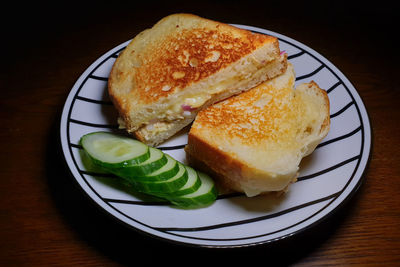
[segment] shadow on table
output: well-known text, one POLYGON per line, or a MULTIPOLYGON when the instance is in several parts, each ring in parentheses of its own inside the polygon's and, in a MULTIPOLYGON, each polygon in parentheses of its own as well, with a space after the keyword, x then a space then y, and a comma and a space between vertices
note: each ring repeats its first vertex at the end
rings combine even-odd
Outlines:
POLYGON ((331 238, 353 210, 355 205, 352 205, 358 194, 351 200, 350 205, 344 206, 327 219, 309 229, 294 236, 273 243, 241 248, 229 249, 217 249, 190 247, 180 245, 157 239, 131 229, 109 216, 87 197, 72 177, 63 157, 59 140, 59 122, 54 122, 50 133, 46 151, 47 173, 47 178, 50 192, 60 215, 76 234, 78 239, 88 244, 88 249, 94 249, 114 262, 125 265, 134 265, 145 262, 154 263, 170 263, 176 265, 187 265, 193 263, 217 264, 244 263, 249 264, 288 265, 297 262, 306 257, 321 246, 331 238))

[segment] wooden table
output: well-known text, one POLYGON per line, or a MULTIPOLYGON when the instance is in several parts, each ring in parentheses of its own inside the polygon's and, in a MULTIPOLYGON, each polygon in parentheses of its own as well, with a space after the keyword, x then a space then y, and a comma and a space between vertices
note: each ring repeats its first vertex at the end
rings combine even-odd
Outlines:
POLYGON ((318 266, 377 265, 389 266, 400 265, 400 160, 399 152, 400 110, 398 49, 394 38, 399 29, 395 27, 395 9, 387 5, 362 6, 318 3, 313 5, 284 3, 269 7, 268 3, 219 1, 190 2, 179 1, 166 4, 149 1, 140 4, 133 2, 128 4, 122 2, 82 4, 73 2, 54 4, 52 11, 37 3, 24 5, 23 11, 17 6, 4 12, 13 16, 3 17, 2 25, 8 25, 2 37, 1 91, 0 106, 1 131, 0 242, 0 266, 9 266, 90 265, 97 266, 135 265, 140 258, 154 262, 179 264, 183 254, 190 257, 183 260, 201 263, 215 262, 219 266, 234 263, 318 266), (177 12, 187 12, 221 21, 255 26, 278 32, 302 42, 325 56, 342 71, 355 86, 366 105, 373 129, 373 149, 369 165, 365 173, 363 185, 347 204, 330 218, 310 230, 281 242, 242 249, 200 249, 184 247, 163 242, 132 231, 109 217, 88 200, 74 182, 63 159, 59 143, 59 126, 62 107, 71 88, 78 77, 91 63, 108 50, 131 38, 166 15, 177 12))

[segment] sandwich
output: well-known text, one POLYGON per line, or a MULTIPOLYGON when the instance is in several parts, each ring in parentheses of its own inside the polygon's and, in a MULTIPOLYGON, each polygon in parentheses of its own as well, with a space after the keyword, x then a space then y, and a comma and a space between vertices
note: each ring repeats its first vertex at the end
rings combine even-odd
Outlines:
POLYGON ((190 14, 173 14, 162 19, 151 28, 144 31, 137 35, 117 58, 112 68, 109 78, 108 87, 109 95, 119 114, 119 125, 138 139, 151 146, 156 146, 171 137, 193 121, 199 111, 217 102, 250 89, 281 74, 286 70, 287 62, 286 55, 280 53, 278 40, 274 37, 245 30, 226 24, 206 19, 190 14))
POLYGON ((327 135, 330 127, 329 102, 326 91, 322 90, 315 82, 299 84, 295 89, 295 74, 293 66, 289 63, 285 73, 273 79, 263 83, 248 91, 215 104, 199 112, 190 130, 188 137, 188 143, 185 149, 188 161, 190 165, 209 173, 223 188, 240 192, 244 192, 248 197, 268 192, 285 192, 290 184, 296 181, 300 162, 302 158, 312 153, 321 140, 327 135))

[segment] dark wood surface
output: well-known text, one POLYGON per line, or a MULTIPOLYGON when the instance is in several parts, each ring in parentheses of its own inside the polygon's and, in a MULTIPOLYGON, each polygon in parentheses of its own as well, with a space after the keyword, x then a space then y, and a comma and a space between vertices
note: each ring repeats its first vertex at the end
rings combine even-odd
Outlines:
POLYGON ((389 4, 377 3, 359 6, 336 2, 306 4, 283 1, 279 4, 273 2, 261 3, 250 1, 173 1, 164 4, 150 1, 126 3, 122 1, 82 3, 71 1, 67 3, 26 3, 3 9, 2 23, 2 48, 0 114, 1 129, 0 236, 0 266, 35 266, 70 265, 97 266, 136 265, 144 259, 154 263, 173 263, 179 266, 183 255, 189 255, 183 260, 219 266, 235 263, 310 266, 332 265, 336 266, 367 265, 400 266, 400 175, 399 136, 400 128, 399 75, 396 9, 389 4), (108 50, 133 37, 142 30, 151 26, 161 18, 174 12, 187 12, 225 22, 256 26, 284 34, 301 42, 321 53, 342 71, 355 86, 367 107, 373 130, 373 150, 362 186, 349 202, 329 218, 310 230, 276 243, 241 249, 203 249, 182 247, 154 239, 131 230, 113 220, 90 201, 75 184, 64 162, 59 143, 59 123, 63 104, 75 81, 90 64, 108 50))

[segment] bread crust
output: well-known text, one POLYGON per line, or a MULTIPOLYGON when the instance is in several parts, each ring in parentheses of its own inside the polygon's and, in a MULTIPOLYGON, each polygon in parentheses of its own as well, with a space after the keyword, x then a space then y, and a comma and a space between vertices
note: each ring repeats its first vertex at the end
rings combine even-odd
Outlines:
POLYGON ((185 148, 188 164, 202 171, 208 173, 218 180, 218 182, 223 188, 227 188, 242 192, 241 181, 246 178, 242 177, 243 170, 246 167, 243 163, 236 159, 231 157, 230 155, 209 144, 209 143, 192 133, 188 133, 188 144, 185 148))
POLYGON ((130 76, 135 80, 135 85, 129 89, 134 90, 138 95, 141 102, 146 103, 151 103, 182 90, 190 84, 205 78, 217 72, 260 47, 270 43, 274 46, 274 52, 279 53, 279 46, 277 38, 267 35, 254 33, 226 24, 202 18, 189 14, 173 14, 164 18, 154 25, 151 30, 147 30, 135 37, 121 54, 112 70, 110 83, 111 93, 115 94, 114 88, 118 88, 119 77, 130 76), (159 37, 148 42, 146 33, 151 32, 159 37), (144 42, 150 48, 140 48, 140 53, 136 51, 144 42), (160 28, 165 28, 166 32, 154 32, 160 28), (191 26, 186 26, 182 21, 186 21, 191 26), (196 59, 194 62, 189 59, 196 59), (166 86, 170 87, 167 91, 166 86))

